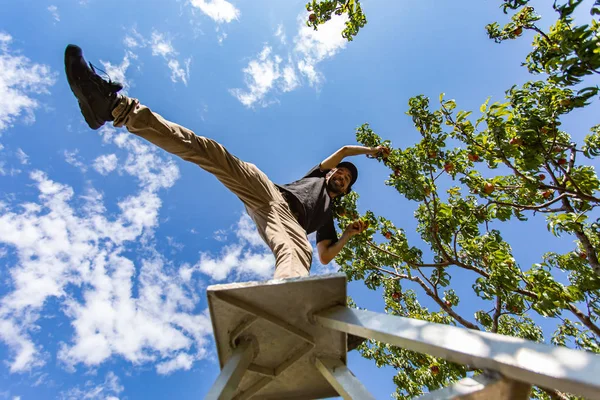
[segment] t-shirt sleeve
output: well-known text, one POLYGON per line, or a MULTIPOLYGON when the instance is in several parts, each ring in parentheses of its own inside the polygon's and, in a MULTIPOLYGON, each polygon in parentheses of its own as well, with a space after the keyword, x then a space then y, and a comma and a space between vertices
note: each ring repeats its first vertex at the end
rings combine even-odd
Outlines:
POLYGON ((333 218, 329 218, 329 220, 317 230, 316 237, 316 244, 324 240, 331 240, 332 244, 338 241, 338 239, 334 224, 333 218))
POLYGON ((320 164, 318 164, 312 168, 307 174, 305 174, 304 178, 310 177, 314 177, 318 178, 325 177, 327 173, 330 170, 321 171, 320 168, 320 164))

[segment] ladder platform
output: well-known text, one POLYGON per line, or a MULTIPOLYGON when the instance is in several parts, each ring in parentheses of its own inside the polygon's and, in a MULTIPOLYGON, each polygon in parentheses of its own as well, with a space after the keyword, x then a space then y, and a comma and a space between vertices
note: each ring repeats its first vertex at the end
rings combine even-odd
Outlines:
POLYGON ((322 357, 339 360, 346 365, 347 340, 346 333, 326 328, 309 321, 310 313, 339 305, 346 306, 346 277, 343 273, 290 279, 213 285, 207 288, 208 302, 221 370, 242 341, 253 342, 254 356, 235 391, 233 399, 309 399, 337 397, 337 392, 315 366, 315 357, 322 357))

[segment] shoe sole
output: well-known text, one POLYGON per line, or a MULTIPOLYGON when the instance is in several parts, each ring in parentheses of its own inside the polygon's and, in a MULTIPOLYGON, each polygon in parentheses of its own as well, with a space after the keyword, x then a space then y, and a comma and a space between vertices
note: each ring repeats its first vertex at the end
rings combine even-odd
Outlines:
POLYGON ((85 99, 85 98, 81 92, 77 87, 72 68, 74 63, 81 60, 85 60, 83 57, 81 48, 75 45, 70 44, 66 48, 64 57, 65 71, 68 83, 73 93, 77 99, 82 113, 86 122, 91 129, 96 130, 100 128, 104 123, 104 121, 96 115, 85 99))

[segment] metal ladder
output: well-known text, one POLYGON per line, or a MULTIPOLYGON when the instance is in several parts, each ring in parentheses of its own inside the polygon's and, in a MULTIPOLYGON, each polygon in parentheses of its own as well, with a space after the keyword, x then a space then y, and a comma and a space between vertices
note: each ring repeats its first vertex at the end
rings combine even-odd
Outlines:
POLYGON ((473 400, 528 399, 532 385, 600 400, 600 356, 582 351, 533 342, 512 337, 346 307, 346 277, 343 273, 305 278, 215 285, 207 288, 208 302, 222 371, 205 398, 213 400, 234 399, 317 399, 341 396, 345 399, 375 399, 347 367, 346 350, 347 333, 369 338, 417 352, 423 353, 486 371, 482 374, 463 379, 448 387, 426 394, 418 399, 468 399, 473 400))

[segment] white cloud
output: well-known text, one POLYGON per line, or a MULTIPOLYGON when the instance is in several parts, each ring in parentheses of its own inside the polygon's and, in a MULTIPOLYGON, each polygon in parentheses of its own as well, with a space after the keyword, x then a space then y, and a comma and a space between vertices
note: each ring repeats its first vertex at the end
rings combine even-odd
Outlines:
POLYGON ((231 245, 223 248, 220 257, 214 257, 208 253, 201 253, 200 258, 194 268, 209 276, 213 279, 218 281, 226 279, 227 277, 234 268, 240 266, 240 261, 242 254, 243 246, 235 245, 231 245))
POLYGON ((99 173, 103 175, 106 175, 116 169, 118 162, 118 157, 114 154, 110 154, 106 155, 102 155, 96 158, 93 164, 94 169, 99 173))
POLYGON ((217 33, 217 37, 219 45, 222 45, 223 41, 228 37, 227 33, 222 31, 218 25, 215 29, 217 33))
POLYGON ((39 107, 39 102, 31 96, 38 94, 49 94, 49 87, 55 84, 56 74, 51 71, 50 67, 46 65, 33 63, 25 56, 12 54, 8 48, 13 38, 8 34, 0 31, 0 132, 11 126, 18 120, 28 123, 32 123, 36 120, 33 111, 39 107))
POLYGON ((228 23, 239 18, 240 12, 233 4, 225 0, 190 0, 190 4, 212 19, 217 23, 228 23))
POLYGON ((61 392, 59 398, 62 400, 110 400, 114 399, 118 400, 118 396, 124 389, 118 377, 111 371, 107 373, 107 374, 103 383, 96 385, 92 381, 87 381, 82 387, 78 386, 67 391, 61 392))
POLYGON ((129 48, 131 49, 139 47, 141 48, 146 47, 147 43, 143 36, 137 32, 136 28, 132 28, 130 34, 127 34, 124 39, 124 45, 129 48))
POLYGON ((244 79, 248 90, 246 91, 239 89, 231 89, 230 91, 240 102, 246 106, 251 106, 258 102, 262 105, 268 105, 264 101, 264 97, 273 87, 276 81, 281 78, 280 68, 281 58, 278 56, 271 57, 272 48, 266 44, 263 49, 256 59, 250 61, 247 67, 243 69, 245 77, 244 79))
POLYGON ((51 5, 47 8, 56 22, 60 22, 60 17, 58 11, 58 7, 55 5, 51 5))
MULTIPOLYGON (((345 47, 347 42, 341 35, 345 25, 347 16, 333 16, 331 20, 320 27, 318 31, 306 26, 306 16, 303 12, 298 18, 298 32, 294 39, 294 46, 288 52, 288 61, 284 68, 280 68, 282 57, 278 55, 272 55, 272 49, 269 43, 265 45, 262 52, 243 69, 246 91, 238 88, 229 90, 244 106, 251 107, 256 104, 267 106, 275 101, 266 99, 269 92, 289 92, 301 86, 301 75, 307 80, 310 86, 317 87, 324 81, 324 76, 315 68, 319 63, 328 58, 332 57, 345 47)), ((275 35, 284 46, 287 42, 285 34, 281 23, 276 30, 275 35)))
POLYGON ((283 70, 283 81, 281 85, 283 92, 287 92, 293 90, 301 84, 294 69, 292 65, 287 65, 283 70))
POLYGON ((4 32, 0 31, 0 50, 4 51, 8 51, 8 46, 9 44, 12 40, 12 36, 4 32))
POLYGON ((130 58, 136 58, 135 54, 127 50, 122 61, 119 65, 114 65, 110 62, 101 60, 100 61, 106 73, 112 81, 121 83, 123 85, 123 89, 121 93, 126 94, 130 86, 129 82, 126 78, 125 74, 130 65, 130 58))
POLYGON ((185 62, 185 70, 181 68, 178 60, 174 59, 170 59, 168 62, 168 66, 171 70, 171 79, 174 83, 180 80, 187 86, 187 80, 189 77, 189 66, 192 58, 188 58, 185 62))
POLYGON ((217 281, 221 281, 233 275, 238 279, 267 279, 273 275, 275 262, 273 254, 261 238, 254 223, 248 215, 243 213, 236 225, 228 230, 220 230, 216 232, 219 237, 226 237, 228 231, 233 231, 239 241, 226 243, 217 257, 207 252, 201 252, 198 262, 193 266, 183 266, 180 272, 185 279, 189 279, 196 270, 217 281))
POLYGON ((286 36, 284 31, 283 24, 279 24, 276 29, 275 36, 275 37, 279 38, 282 44, 285 45, 286 43, 286 36))
POLYGON ((150 47, 153 55, 161 57, 166 61, 167 65, 171 72, 171 80, 174 82, 180 81, 187 85, 190 75, 190 70, 191 56, 183 61, 183 67, 181 61, 177 58, 179 54, 175 49, 168 35, 157 31, 153 31, 149 40, 145 39, 134 27, 131 32, 126 35, 123 41, 124 45, 129 49, 121 66, 114 71, 115 76, 122 77, 123 81, 125 80, 124 74, 129 64, 129 58, 137 58, 137 55, 130 50, 132 49, 150 47))
MULTIPOLYGON (((216 231, 215 230, 213 238, 218 241, 221 242, 223 242, 227 240, 227 231, 223 229, 220 229, 216 231)), ((196 232, 191 232, 194 233, 196 232)))
MULTIPOLYGON (((72 337, 60 344, 58 358, 69 370, 81 364, 89 367, 97 366, 117 355, 134 364, 156 362, 162 371, 187 368, 190 360, 199 360, 206 356, 211 327, 207 312, 195 312, 201 300, 193 276, 184 281, 181 273, 153 248, 153 232, 158 226, 158 216, 162 203, 158 192, 172 186, 178 178, 179 172, 173 160, 163 158, 162 153, 128 133, 106 126, 99 130, 105 141, 117 146, 127 154, 122 170, 138 181, 138 189, 120 196, 116 212, 107 213, 102 194, 92 186, 80 197, 69 185, 54 181, 43 171, 32 171, 30 177, 39 192, 37 202, 6 204, 0 208, 0 244, 13 248, 16 260, 5 279, 11 280, 6 294, 0 298, 0 339, 7 345, 10 352, 9 364, 11 372, 26 371, 43 364, 46 356, 34 332, 39 331, 38 321, 50 299, 58 302, 73 331, 72 337), (125 251, 135 245, 142 246, 135 261, 128 258, 125 251)), ((64 394, 68 398, 89 398, 118 396, 119 391, 108 392, 91 386, 64 394)))
POLYGON ((16 155, 19 160, 21 164, 25 165, 29 163, 28 158, 29 160, 29 156, 20 148, 18 148, 16 154, 16 155))
POLYGON ((315 85, 321 82, 322 78, 319 74, 315 72, 315 66, 324 59, 332 57, 347 45, 347 40, 342 37, 341 33, 345 27, 347 16, 333 16, 331 20, 320 26, 318 31, 305 25, 306 15, 300 15, 299 20, 300 29, 294 40, 295 44, 294 52, 301 58, 298 62, 298 67, 301 72, 306 75, 311 86, 315 85))
POLYGON ((170 39, 165 34, 154 31, 152 32, 150 41, 146 41, 140 34, 133 30, 132 32, 132 36, 126 36, 124 41, 127 46, 132 47, 145 47, 148 43, 150 46, 152 51, 152 55, 162 57, 167 63, 168 68, 171 70, 171 79, 173 82, 182 81, 186 86, 190 75, 189 69, 191 61, 191 56, 184 61, 185 69, 181 66, 181 62, 177 59, 178 53, 173 46, 170 39))
POLYGON ((174 371, 182 369, 185 370, 189 370, 193 364, 194 358, 186 353, 181 353, 174 358, 170 360, 163 363, 158 364, 156 368, 157 372, 164 375, 169 374, 174 371))
POLYGON ((65 150, 63 154, 64 154, 65 160, 68 163, 79 169, 83 172, 87 172, 87 168, 86 166, 78 155, 79 151, 80 150, 76 149, 72 151, 65 150))
POLYGON ((154 31, 151 36, 151 42, 152 54, 155 56, 159 55, 166 58, 171 55, 175 55, 176 53, 169 39, 165 38, 163 34, 154 31))
POLYGON ((168 245, 173 248, 173 252, 178 251, 182 251, 185 246, 184 244, 176 241, 173 237, 169 236, 166 237, 168 245))

